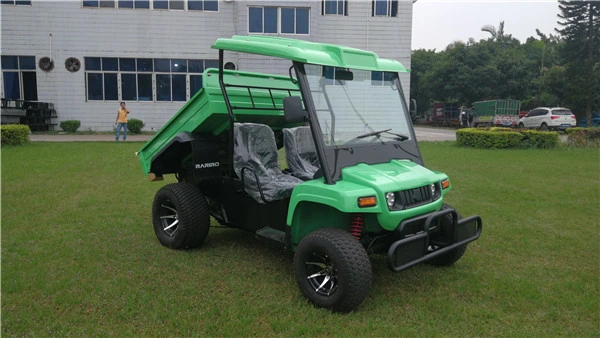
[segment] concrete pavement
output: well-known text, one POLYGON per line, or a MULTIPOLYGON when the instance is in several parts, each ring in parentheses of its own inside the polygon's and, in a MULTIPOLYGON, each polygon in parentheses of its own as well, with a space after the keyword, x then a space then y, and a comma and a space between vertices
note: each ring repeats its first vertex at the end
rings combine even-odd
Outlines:
MULTIPOLYGON (((34 142, 115 142, 114 134, 87 134, 83 135, 63 134, 30 134, 30 140, 34 142)), ((450 129, 414 126, 418 142, 419 141, 456 141, 456 130, 450 129)), ((154 135, 133 135, 131 134, 127 136, 127 142, 146 142, 154 135)))
MULTIPOLYGON (((87 135, 59 134, 30 134, 30 140, 34 142, 115 142, 115 138, 114 134, 93 134, 87 135)), ((127 142, 144 142, 150 139, 153 135, 127 135, 127 142)), ((122 135, 120 138, 120 142, 122 142, 122 135)))

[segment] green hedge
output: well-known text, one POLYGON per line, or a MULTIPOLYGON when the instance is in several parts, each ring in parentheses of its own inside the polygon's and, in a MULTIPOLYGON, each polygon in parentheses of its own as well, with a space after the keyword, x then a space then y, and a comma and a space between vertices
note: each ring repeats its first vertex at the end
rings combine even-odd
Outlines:
POLYGON ((129 118, 127 127, 129 132, 136 134, 140 133, 142 129, 145 125, 142 120, 136 119, 130 119, 129 118))
POLYGON ((567 129, 567 142, 569 146, 580 147, 600 147, 600 128, 596 127, 590 128, 578 128, 571 128, 567 129))
POLYGON ((557 132, 546 132, 530 130, 523 130, 517 131, 513 129, 492 127, 488 129, 476 128, 459 129, 456 134, 457 138, 457 143, 459 146, 468 147, 492 149, 519 148, 552 148, 557 146, 559 142, 559 137, 557 132))
POLYGON ((484 129, 470 128, 464 128, 466 129, 461 129, 456 132, 457 142, 459 146, 479 148, 491 148, 495 149, 506 148, 512 148, 517 147, 522 138, 521 134, 517 132, 506 132, 492 131, 484 129))
POLYGON ((29 136, 30 132, 30 128, 26 125, 21 125, 14 124, 10 125, 4 125, 0 126, 1 136, 1 145, 11 145, 13 146, 26 144, 30 141, 29 136))
POLYGON ((559 136, 557 132, 547 132, 531 130, 524 130, 520 132, 524 135, 520 147, 523 148, 540 148, 545 149, 552 148, 556 147, 559 143, 559 136))
POLYGON ((59 123, 62 130, 66 132, 74 133, 77 131, 81 124, 79 120, 66 120, 59 123))

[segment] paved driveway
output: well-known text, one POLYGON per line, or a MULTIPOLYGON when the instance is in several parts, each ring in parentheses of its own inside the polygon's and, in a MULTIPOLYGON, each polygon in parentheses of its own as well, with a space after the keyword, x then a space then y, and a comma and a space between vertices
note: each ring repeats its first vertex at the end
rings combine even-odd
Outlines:
MULTIPOLYGON (((57 135, 33 134, 29 136, 31 141, 62 142, 71 142, 75 141, 82 142, 114 141, 114 135, 110 134, 82 135, 57 135)), ((435 128, 415 126, 415 131, 418 141, 452 141, 456 140, 455 134, 456 130, 452 129, 435 128)), ((128 135, 128 141, 140 141, 144 142, 150 139, 152 135, 128 135)))
POLYGON ((456 129, 435 128, 429 127, 415 126, 414 128, 416 136, 418 141, 456 141, 456 129))

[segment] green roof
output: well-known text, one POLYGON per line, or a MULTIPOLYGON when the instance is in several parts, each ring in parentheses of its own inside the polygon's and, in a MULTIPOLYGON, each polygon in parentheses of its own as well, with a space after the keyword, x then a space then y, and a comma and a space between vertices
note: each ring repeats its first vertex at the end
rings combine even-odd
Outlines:
POLYGON ((407 72, 407 69, 399 62, 395 60, 379 58, 374 52, 362 50, 344 46, 293 39, 268 36, 253 35, 249 36, 234 36, 230 38, 219 38, 211 48, 238 52, 263 55, 281 58, 299 62, 347 68, 351 68, 378 71, 401 72, 407 72))

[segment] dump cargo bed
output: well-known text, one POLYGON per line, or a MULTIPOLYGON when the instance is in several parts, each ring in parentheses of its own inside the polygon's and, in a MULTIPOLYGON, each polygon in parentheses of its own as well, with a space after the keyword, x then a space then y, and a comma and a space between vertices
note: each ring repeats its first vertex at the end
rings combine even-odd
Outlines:
MULTIPOLYGON (((146 175, 152 172, 152 161, 172 143, 179 134, 186 133, 219 135, 229 129, 230 119, 220 86, 218 76, 218 69, 207 69, 203 74, 203 88, 190 99, 137 153, 140 159, 143 171, 146 175)), ((236 122, 243 122, 250 121, 267 124, 273 127, 285 128, 285 121, 283 115, 283 98, 289 96, 300 96, 299 87, 290 77, 230 70, 224 70, 223 78, 228 96, 235 114, 236 122)))

